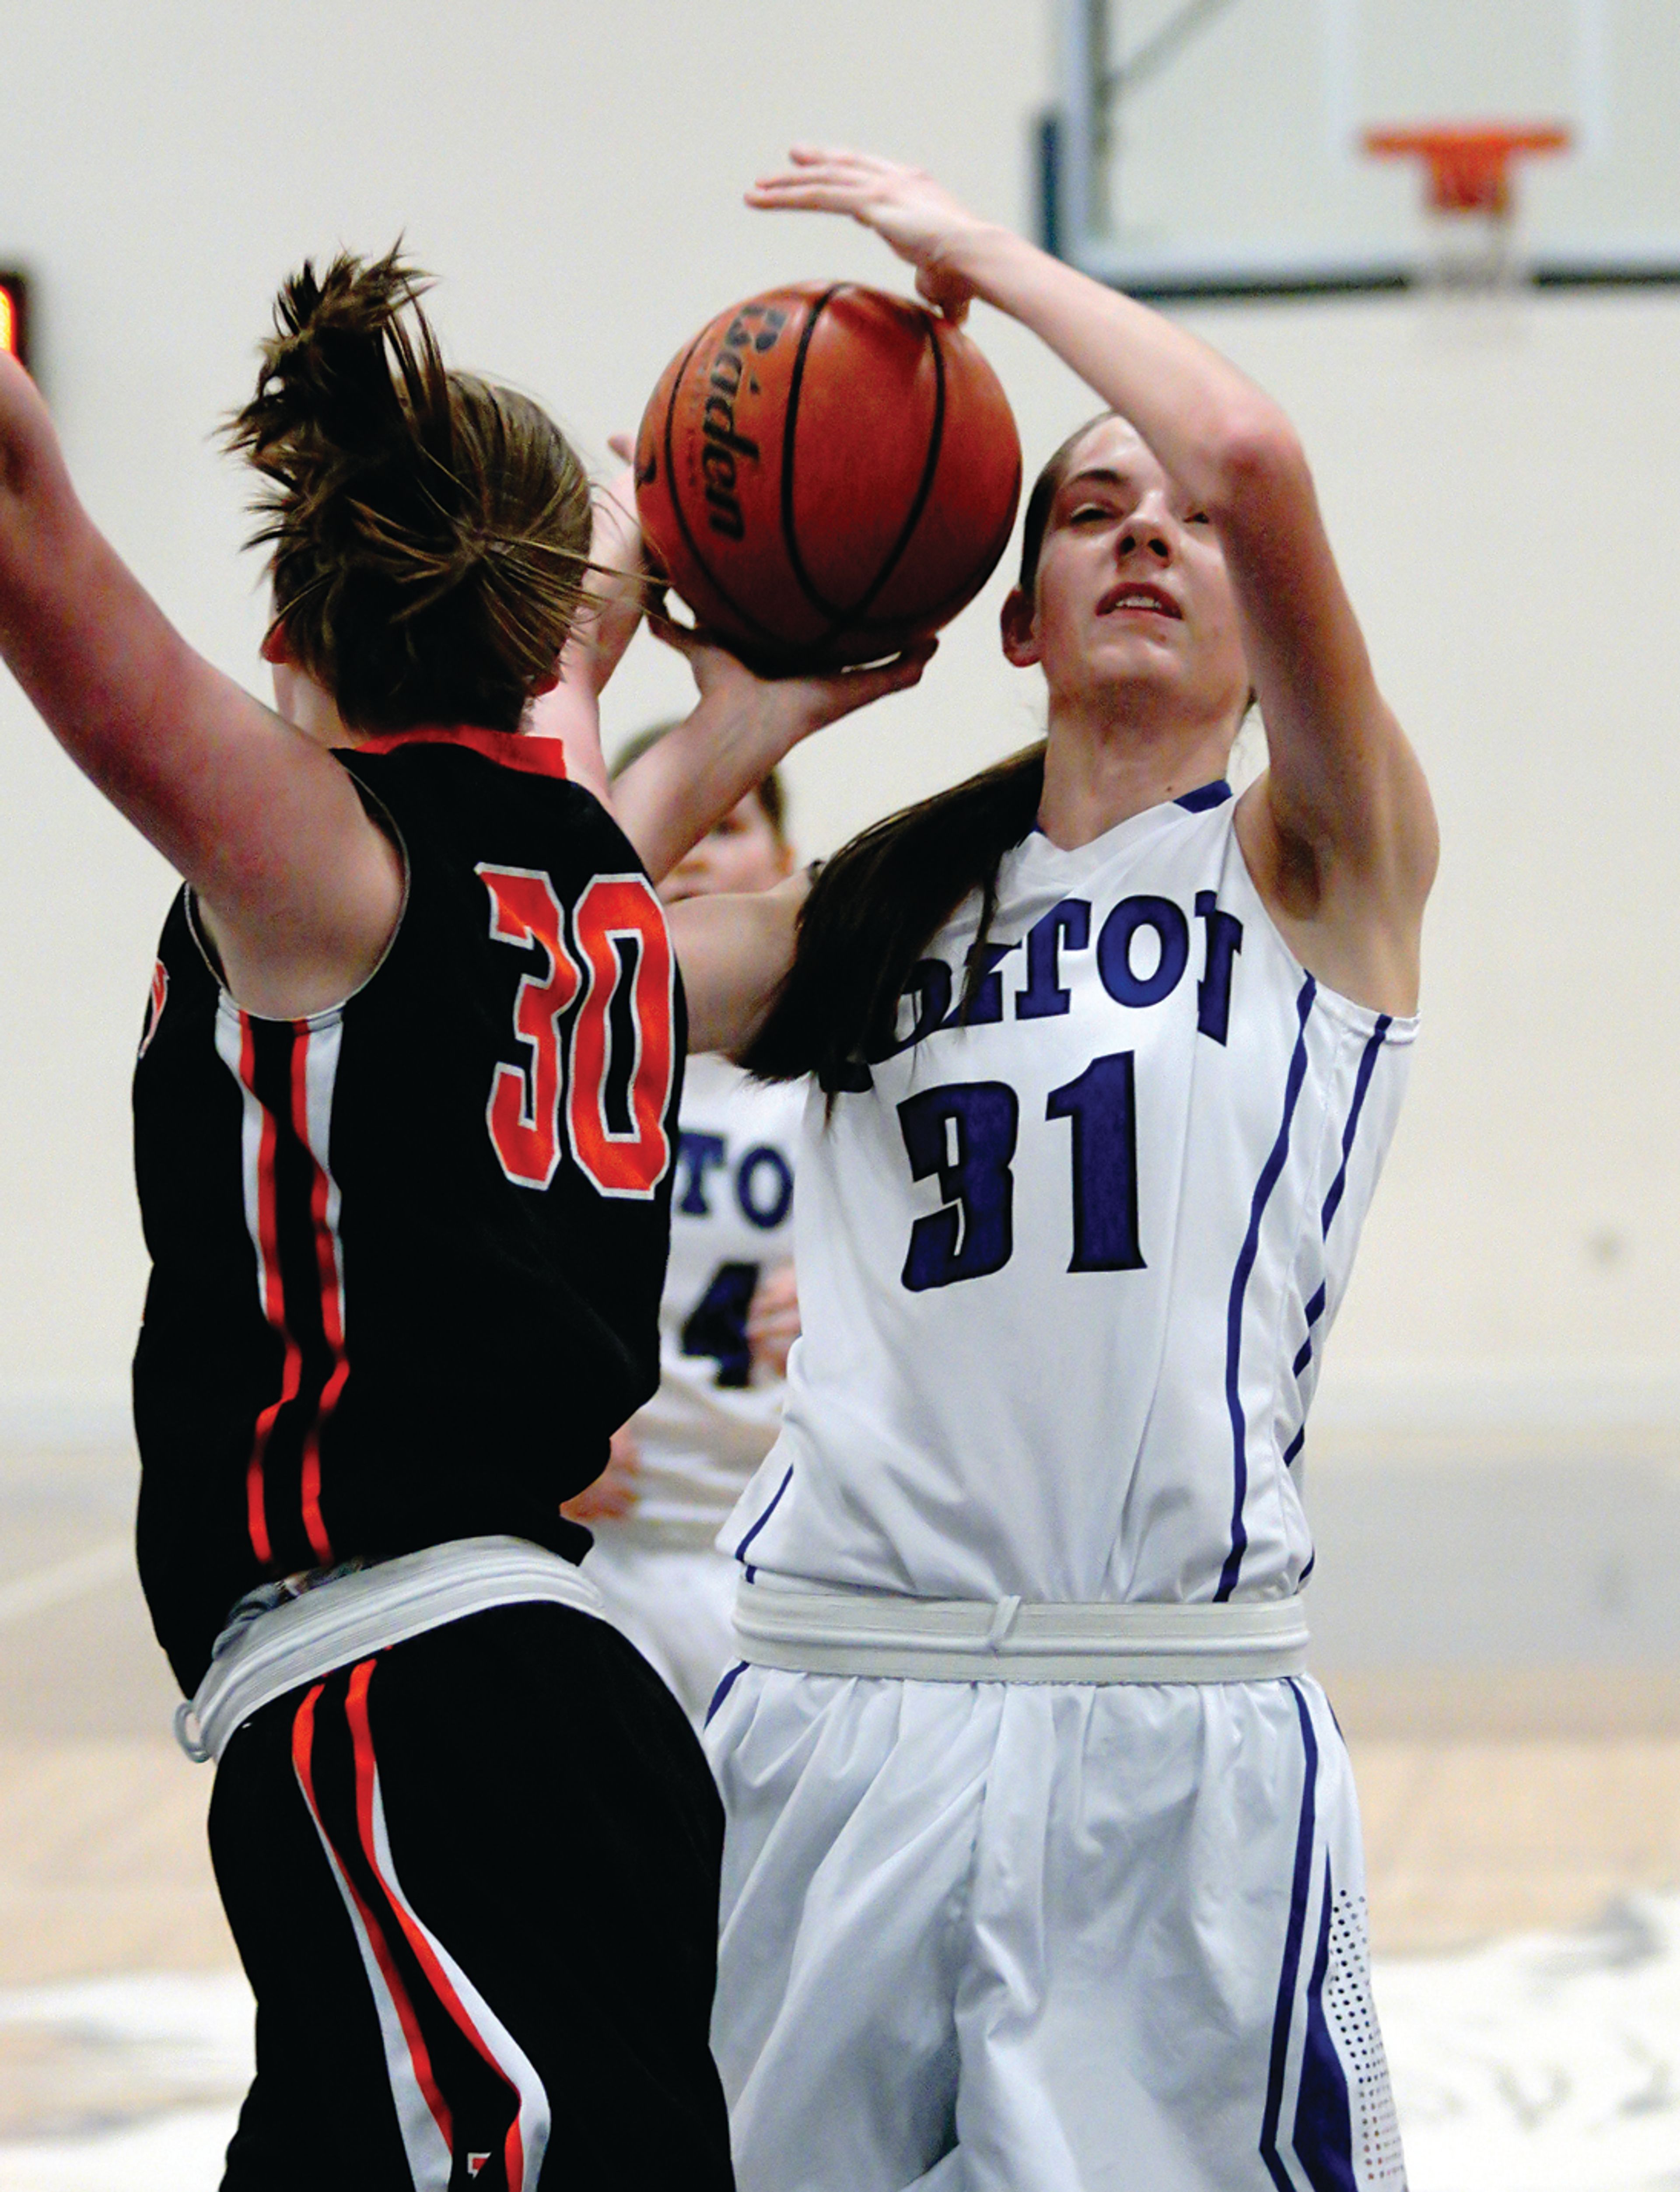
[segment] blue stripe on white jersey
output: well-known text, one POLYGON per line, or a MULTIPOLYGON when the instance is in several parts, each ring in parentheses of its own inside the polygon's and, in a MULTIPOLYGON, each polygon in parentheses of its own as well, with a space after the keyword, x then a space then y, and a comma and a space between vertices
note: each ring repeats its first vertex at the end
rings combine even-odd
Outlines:
POLYGON ((1004 860, 983 979, 966 1018, 956 1003, 978 913, 972 900, 941 933, 911 979, 896 1048, 855 1076, 866 1085, 809 1105, 800 1164, 797 1254, 804 1332, 792 1361, 785 1429, 720 1540, 771 1573, 925 1595, 1203 1601, 1293 1591, 1311 1560, 1311 1541, 1289 1467, 1401 1097, 1413 1024, 1374 1014, 1315 983, 1289 952, 1254 889, 1234 836, 1235 802, 1212 789, 1136 816, 1072 853, 1034 833, 1004 860))
POLYGON ((1214 1595, 1216 1601, 1229 1600, 1237 1584, 1248 1536, 1243 1516, 1248 1493, 1247 1416, 1240 1397, 1241 1350, 1246 1292, 1258 1251, 1259 1239, 1266 1207, 1287 1162, 1293 1122, 1306 1075, 1307 1024, 1317 985, 1308 975, 1297 998, 1300 1032, 1289 1062, 1280 1131, 1254 1190, 1249 1225, 1231 1282, 1227 1322, 1226 1393, 1233 1438, 1233 1503, 1230 1546, 1214 1595))
MULTIPOLYGON (((1361 1053, 1340 1142, 1340 1164, 1323 1205, 1319 1225, 1326 1244, 1344 1196, 1360 1122, 1374 1071, 1393 1024, 1391 1015, 1379 1014, 1361 1053)), ((1305 1306, 1306 1336, 1292 1365, 1297 1390, 1297 1422, 1282 1455, 1286 1466, 1293 1466, 1306 1441, 1307 1413, 1317 1380, 1316 1370, 1310 1382, 1304 1377, 1314 1357, 1315 1329, 1326 1308, 1329 1288, 1328 1281, 1323 1279, 1305 1306)), ((1341 1271, 1344 1284, 1354 1244, 1350 1241, 1341 1271)))

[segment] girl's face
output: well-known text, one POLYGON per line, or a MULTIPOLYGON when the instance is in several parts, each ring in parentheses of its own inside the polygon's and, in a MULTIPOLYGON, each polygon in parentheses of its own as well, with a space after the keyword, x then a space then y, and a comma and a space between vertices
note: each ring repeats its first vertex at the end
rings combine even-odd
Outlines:
POLYGON ((1236 604, 1220 543, 1208 517, 1186 498, 1133 427, 1121 418, 1100 421, 1076 448, 1052 504, 1041 553, 1034 599, 1013 591, 1003 611, 1004 653, 1018 665, 1040 665, 1054 701, 1076 704, 1102 696, 1157 694, 1190 724, 1238 716, 1249 687, 1236 604))
POLYGON ((756 893, 773 888, 792 872, 794 849, 778 836, 756 792, 747 796, 683 857, 660 886, 659 896, 666 905, 705 894, 756 893))

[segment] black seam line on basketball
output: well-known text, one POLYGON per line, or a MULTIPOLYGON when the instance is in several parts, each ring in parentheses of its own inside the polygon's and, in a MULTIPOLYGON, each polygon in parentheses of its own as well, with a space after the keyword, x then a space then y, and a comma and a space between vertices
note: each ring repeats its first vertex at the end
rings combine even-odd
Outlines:
MULTIPOLYGON (((795 579, 812 606, 825 618, 843 621, 843 613, 818 593, 801 559, 794 520, 793 500, 796 439, 798 406, 809 349, 821 315, 842 288, 852 285, 838 283, 831 286, 812 305, 801 334, 790 383, 784 425, 780 494, 780 516, 783 540, 795 579)), ((831 633, 812 643, 820 646, 831 633)))
POLYGON ((864 619, 867 610, 885 587, 909 545, 929 499, 941 453, 946 401, 946 378, 944 360, 932 314, 927 314, 924 329, 933 353, 935 375, 934 412, 923 476, 904 527, 871 585, 843 617, 830 637, 836 636, 848 625, 864 619))
MULTIPOLYGON (((1014 530, 1021 482, 1020 469, 1018 464, 1009 515, 976 562, 988 565, 987 576, 1001 558, 1014 530)), ((929 619, 945 616, 966 605, 979 590, 969 577, 963 580, 923 612, 929 619)), ((888 632, 902 627, 903 617, 873 619, 855 617, 848 625, 861 630, 874 628, 888 632)))
POLYGON ((678 474, 674 463, 674 411, 689 363, 709 331, 703 328, 684 355, 674 377, 666 416, 664 431, 667 479, 672 510, 683 539, 702 574, 734 614, 770 643, 772 648, 786 651, 786 641, 746 610, 717 579, 693 535, 683 508, 678 474))
MULTIPOLYGON (((931 315, 925 317, 924 333, 933 350, 935 374, 934 414, 923 476, 906 523, 870 585, 853 605, 844 610, 822 598, 811 583, 800 561, 792 512, 794 437, 797 414, 797 396, 803 373, 805 355, 818 316, 844 284, 836 284, 818 300, 803 332, 792 378, 785 434, 782 481, 783 535, 795 574, 810 602, 831 620, 830 629, 810 644, 819 648, 851 628, 867 628, 866 610, 883 590, 906 550, 929 500, 941 450, 946 397, 944 358, 931 315)), ((889 619, 889 630, 904 619, 889 619)))

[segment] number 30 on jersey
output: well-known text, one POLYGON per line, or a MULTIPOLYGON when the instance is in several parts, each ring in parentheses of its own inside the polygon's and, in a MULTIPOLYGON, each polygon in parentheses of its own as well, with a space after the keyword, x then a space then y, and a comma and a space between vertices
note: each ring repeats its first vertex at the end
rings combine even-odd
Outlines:
POLYGON ((573 911, 572 930, 582 965, 567 944, 562 906, 551 876, 540 871, 479 863, 476 871, 490 894, 490 936, 542 956, 517 986, 513 1011, 514 1034, 528 1053, 523 1065, 497 1064, 487 1109, 489 1134, 502 1168, 513 1183, 540 1190, 548 1187, 560 1163, 562 1114, 573 1159, 602 1194, 617 1198, 650 1198, 669 1167, 672 1151, 666 1122, 675 1065, 672 956, 662 911, 648 881, 639 875, 597 876, 590 882, 573 911), (568 1037, 561 1025, 575 1003, 568 1037))

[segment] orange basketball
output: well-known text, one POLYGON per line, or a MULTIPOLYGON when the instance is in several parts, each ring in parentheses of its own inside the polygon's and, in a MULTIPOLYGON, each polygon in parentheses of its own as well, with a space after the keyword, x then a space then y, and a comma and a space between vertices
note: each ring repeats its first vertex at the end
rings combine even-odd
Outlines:
POLYGON ((642 419, 636 450, 637 501, 645 538, 677 590, 700 622, 747 657, 775 669, 841 665, 883 657, 948 621, 974 597, 994 568, 1011 532, 1022 476, 1018 433, 1000 382, 973 340, 939 316, 908 300, 850 283, 803 283, 771 290, 721 313, 671 362, 642 419))

